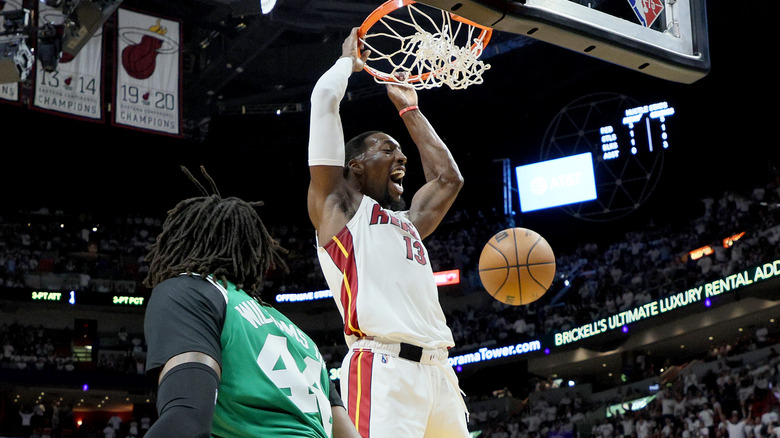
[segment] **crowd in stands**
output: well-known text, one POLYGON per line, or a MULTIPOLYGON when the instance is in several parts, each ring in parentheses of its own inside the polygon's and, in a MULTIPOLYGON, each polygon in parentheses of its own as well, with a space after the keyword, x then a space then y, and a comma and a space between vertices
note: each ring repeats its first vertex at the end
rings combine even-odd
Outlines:
MULTIPOLYGON (((663 380, 661 371, 645 379, 645 389, 616 392, 614 397, 600 400, 593 394, 582 395, 571 388, 548 389, 536 388, 536 397, 530 397, 512 405, 497 403, 500 398, 486 401, 483 408, 473 408, 470 422, 472 430, 481 430, 484 437, 496 438, 776 438, 780 435, 780 332, 761 341, 753 334, 746 335, 715 354, 705 354, 698 358, 676 366, 678 370, 673 379, 663 380), (650 401, 634 409, 630 408, 632 400, 650 395, 650 401), (504 406, 516 406, 510 410, 504 406)), ((512 397, 502 393, 497 397, 512 397)))
POLYGON ((0 285, 8 288, 41 287, 53 289, 82 291, 135 293, 140 292, 147 244, 152 243, 161 226, 160 219, 135 215, 100 218, 85 214, 72 214, 59 210, 40 209, 33 211, 18 211, 4 212, 0 219, 0 285))
MULTIPOLYGON (((556 254, 556 282, 542 299, 525 306, 508 306, 493 300, 490 309, 456 309, 447 316, 459 349, 467 350, 504 340, 508 343, 524 340, 548 333, 566 330, 623 311, 760 264, 780 258, 780 173, 775 172, 766 184, 744 193, 729 190, 719 197, 702 199, 703 208, 700 216, 691 218, 686 227, 648 224, 647 228, 627 232, 624 239, 609 243, 601 249, 599 242, 583 242, 571 252, 556 254), (696 258, 689 255, 692 251, 706 246, 712 249, 712 254, 696 258), (724 239, 734 236, 727 245, 724 239)), ((472 257, 470 262, 456 266, 471 272, 467 277, 473 279, 475 243, 465 243, 456 238, 450 238, 443 244, 435 243, 433 249, 452 248, 472 257)), ((464 232, 455 236, 479 235, 477 242, 485 242, 490 237, 479 234, 481 223, 464 232)), ((502 228, 488 228, 494 232, 502 228)))
MULTIPOLYGON (((474 430, 481 430, 484 437, 507 438, 574 438, 754 438, 776 438, 780 433, 780 427, 776 429, 780 407, 780 333, 746 334, 728 344, 719 345, 698 359, 681 365, 677 377, 658 387, 657 396, 644 409, 619 411, 610 417, 604 417, 605 406, 627 402, 643 393, 627 391, 603 402, 598 402, 573 390, 551 386, 541 379, 530 383, 532 392, 542 395, 529 401, 530 397, 511 404, 495 403, 514 398, 507 390, 496 391, 490 396, 469 400, 471 415, 470 427, 474 430), (741 425, 741 432, 734 436, 733 425, 741 425), (559 392, 557 398, 544 395, 559 392), (731 418, 736 411, 738 418, 731 418), (749 352, 758 352, 750 357, 749 352)), ((20 407, 20 423, 31 438, 44 438, 48 428, 50 437, 57 436, 58 425, 72 421, 72 410, 63 406, 44 406, 20 407)), ((140 437, 153 419, 146 417, 115 425, 116 420, 107 422, 104 427, 114 429, 108 431, 100 425, 86 424, 81 436, 128 438, 140 437)), ((40 327, 25 327, 20 331, 29 334, 40 331, 40 327)), ((658 382, 661 377, 659 373, 649 377, 651 382, 658 382)))
MULTIPOLYGON (((0 359, 0 369, 19 370, 29 370, 49 372, 54 371, 63 371, 70 372, 76 370, 80 359, 75 356, 72 347, 72 329, 68 327, 61 329, 39 326, 26 325, 15 322, 9 324, 4 321, 0 325, 0 339, 2 343, 2 355, 0 359)), ((116 340, 108 339, 99 340, 100 345, 96 345, 95 369, 110 372, 144 375, 145 369, 146 348, 142 332, 129 335, 122 327, 116 340)))
MULTIPOLYGON (((643 229, 630 231, 615 242, 583 241, 569 253, 556 253, 557 276, 551 291, 543 299, 526 306, 507 306, 491 299, 486 306, 447 309, 447 317, 457 344, 455 352, 498 343, 519 341, 570 328, 622 311, 757 264, 780 259, 780 172, 775 171, 766 184, 744 192, 733 190, 702 200, 701 214, 682 227, 651 223, 643 229), (713 253, 697 258, 691 257, 690 251, 709 245, 713 253), (722 239, 734 236, 725 246, 722 239)), ((0 291, 27 288, 137 294, 148 293, 141 284, 146 272, 145 251, 162 227, 160 219, 143 215, 103 218, 41 209, 36 211, 2 212, 0 219, 0 291)), ((495 232, 514 225, 513 219, 495 213, 454 211, 426 243, 434 271, 460 268, 465 290, 481 291, 476 265, 482 246, 495 232)), ((69 335, 61 330, 2 323, 0 335, 3 345, 2 368, 66 371, 73 368, 72 354, 58 340, 69 335)), ((325 284, 316 258, 313 233, 308 225, 270 224, 270 231, 288 251, 289 273, 272 273, 264 288, 275 293, 321 290, 325 284)), ((534 438, 544 435, 567 436, 585 408, 577 398, 559 404, 529 406, 515 415, 505 415, 489 436, 534 438)), ((687 402, 686 410, 668 424, 664 415, 626 414, 629 419, 607 421, 614 428, 601 424, 591 430, 590 436, 654 438, 701 436, 687 426, 690 411, 700 407, 687 402), (640 420, 654 422, 648 433, 640 420)), ((142 375, 143 335, 135 334, 120 347, 99 356, 99 368, 142 375)), ((746 416, 748 407, 734 406, 721 396, 726 389, 708 384, 706 391, 717 425, 707 424, 710 438, 720 437, 732 410, 746 416)), ((666 388, 646 412, 655 412, 663 400, 692 398, 691 388, 705 384, 688 382, 687 386, 666 388)), ((707 359, 729 364, 724 358, 742 349, 737 345, 722 346, 731 352, 715 351, 707 359)), ((736 373, 740 383, 748 371, 741 364, 722 373, 736 373)), ((637 379, 656 376, 658 367, 648 366, 637 379)), ((771 362, 771 384, 777 389, 777 362, 771 362)), ((332 332, 325 343, 341 344, 340 334, 332 332)), ((492 423, 480 411, 473 421, 492 423)), ((763 434, 737 438, 768 438, 770 434, 763 434)))
MULTIPOLYGON (((643 229, 626 232, 624 238, 611 242, 583 241, 569 252, 556 253, 557 279, 544 299, 527 306, 505 306, 497 302, 489 309, 456 309, 447 314, 459 348, 467 349, 490 342, 493 334, 522 339, 565 329, 637 306, 666 295, 778 257, 780 252, 780 177, 776 172, 765 185, 743 192, 729 190, 719 196, 701 199, 702 213, 682 227, 650 223, 643 229), (694 260, 689 252, 710 244, 713 253, 694 260), (724 247, 720 240, 734 235, 739 239, 724 247)), ((34 287, 52 290, 81 290, 132 294, 146 292, 141 283, 146 273, 145 251, 161 228, 161 219, 139 215, 125 217, 97 218, 85 214, 73 215, 44 209, 38 211, 6 213, 0 222, 0 287, 34 287)), ((426 242, 434 271, 460 268, 465 289, 482 290, 477 270, 477 261, 483 245, 494 233, 513 224, 513 219, 494 213, 455 211, 426 242)), ((273 224, 270 231, 289 252, 286 257, 291 272, 271 274, 264 288, 271 292, 301 292, 325 289, 325 283, 316 258, 313 232, 309 225, 273 224)))
POLYGON ((78 424, 75 418, 72 405, 55 400, 49 403, 38 402, 31 405, 24 404, 19 408, 17 425, 10 431, 0 431, 0 436, 12 436, 22 438, 142 438, 155 420, 146 412, 135 412, 121 416, 115 411, 105 418, 98 421, 85 421, 78 424))
POLYGON ((103 346, 98 354, 97 365, 98 370, 119 372, 129 374, 145 375, 146 347, 143 333, 131 333, 127 331, 125 327, 120 327, 114 339, 107 342, 103 342, 103 346))
POLYGON ((2 342, 2 357, 0 357, 0 369, 48 371, 58 370, 73 371, 75 361, 72 356, 70 331, 66 330, 57 330, 41 326, 35 326, 20 324, 16 322, 8 323, 4 320, 0 325, 0 342, 2 342))

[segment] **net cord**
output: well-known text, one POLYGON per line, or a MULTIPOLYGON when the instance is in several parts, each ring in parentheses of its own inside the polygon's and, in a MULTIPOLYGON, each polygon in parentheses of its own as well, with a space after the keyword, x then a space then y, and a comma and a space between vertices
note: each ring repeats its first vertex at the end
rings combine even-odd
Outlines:
POLYGON ((453 28, 450 14, 441 11, 441 26, 427 14, 413 5, 408 5, 406 9, 408 13, 408 21, 388 15, 381 17, 377 23, 381 23, 386 30, 365 34, 362 41, 372 54, 367 60, 373 63, 384 61, 391 66, 390 72, 381 72, 375 69, 369 70, 374 76, 375 82, 384 83, 389 81, 401 83, 419 89, 429 89, 446 85, 453 89, 462 89, 474 84, 482 83, 482 74, 491 66, 478 59, 484 48, 482 39, 474 36, 476 27, 460 21, 453 28), (371 38, 389 38, 397 41, 398 48, 392 52, 384 53, 369 42, 371 38), (466 30, 466 41, 471 42, 463 47, 457 46, 455 42, 465 26, 466 30), (392 24, 410 27, 414 34, 403 36, 392 24), (434 30, 426 31, 417 19, 427 21, 434 30), (400 71, 407 72, 407 79, 402 81, 395 76, 400 71))

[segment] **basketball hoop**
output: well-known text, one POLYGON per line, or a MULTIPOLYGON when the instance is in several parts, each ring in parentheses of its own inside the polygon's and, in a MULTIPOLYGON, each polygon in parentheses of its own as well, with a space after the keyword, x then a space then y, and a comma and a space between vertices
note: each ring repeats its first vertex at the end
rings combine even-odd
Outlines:
POLYGON ((464 89, 470 85, 483 83, 482 74, 491 66, 478 59, 492 36, 492 29, 450 13, 431 7, 425 7, 412 0, 389 0, 373 11, 366 19, 358 30, 358 36, 366 49, 371 51, 364 68, 378 82, 392 82, 403 83, 418 89, 429 89, 446 85, 453 89, 464 89), (405 72, 407 79, 399 80, 395 74, 405 72), (438 21, 434 19, 437 11, 442 16, 438 21))

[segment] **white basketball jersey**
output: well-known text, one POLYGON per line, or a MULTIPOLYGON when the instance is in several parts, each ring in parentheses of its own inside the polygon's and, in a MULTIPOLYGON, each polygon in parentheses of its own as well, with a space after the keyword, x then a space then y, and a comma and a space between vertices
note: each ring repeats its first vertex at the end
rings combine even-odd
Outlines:
POLYGON ((318 242, 318 256, 324 275, 344 321, 344 332, 348 345, 361 336, 373 336, 388 341, 408 343, 428 348, 450 348, 455 343, 438 299, 438 292, 428 254, 415 227, 408 218, 407 212, 395 212, 384 209, 373 199, 364 196, 356 213, 341 231, 329 242, 318 242))

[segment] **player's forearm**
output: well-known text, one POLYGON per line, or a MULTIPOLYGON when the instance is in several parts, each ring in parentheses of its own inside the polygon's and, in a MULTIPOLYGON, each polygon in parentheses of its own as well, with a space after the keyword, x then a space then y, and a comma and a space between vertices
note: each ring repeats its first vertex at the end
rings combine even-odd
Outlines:
POLYGON ((438 178, 443 183, 452 185, 458 189, 463 185, 463 178, 453 157, 446 145, 420 110, 407 111, 401 116, 410 135, 418 149, 427 182, 438 178))
POLYGON ((333 427, 332 434, 333 438, 360 438, 360 435, 348 415, 345 409, 341 406, 332 406, 333 422, 333 427))

